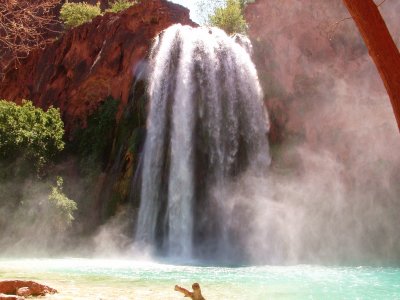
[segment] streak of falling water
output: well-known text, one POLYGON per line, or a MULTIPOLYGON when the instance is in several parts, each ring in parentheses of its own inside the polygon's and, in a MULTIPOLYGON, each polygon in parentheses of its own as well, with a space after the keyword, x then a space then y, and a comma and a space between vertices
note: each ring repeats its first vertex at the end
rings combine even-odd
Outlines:
POLYGON ((226 215, 222 210, 224 201, 230 200, 211 196, 211 190, 220 187, 244 171, 265 172, 270 162, 267 134, 269 127, 268 118, 262 102, 262 93, 255 68, 250 57, 251 45, 247 38, 242 36, 229 37, 222 31, 216 28, 195 28, 179 25, 173 25, 156 38, 150 57, 151 71, 149 81, 150 110, 148 115, 142 179, 141 201, 135 239, 137 243, 153 247, 157 250, 174 257, 189 258, 193 257, 195 247, 200 249, 207 243, 214 243, 217 239, 225 245, 207 248, 222 251, 229 246, 229 228, 226 215))

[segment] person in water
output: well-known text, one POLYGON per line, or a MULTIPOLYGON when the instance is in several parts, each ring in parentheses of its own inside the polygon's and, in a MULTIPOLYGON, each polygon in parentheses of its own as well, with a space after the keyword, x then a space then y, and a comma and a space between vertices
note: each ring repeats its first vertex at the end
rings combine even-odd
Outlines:
POLYGON ((190 292, 184 288, 181 287, 177 285, 175 285, 175 291, 178 291, 184 294, 184 297, 189 297, 193 300, 204 300, 206 299, 202 296, 200 287, 198 283, 193 283, 192 287, 193 291, 194 292, 190 292))

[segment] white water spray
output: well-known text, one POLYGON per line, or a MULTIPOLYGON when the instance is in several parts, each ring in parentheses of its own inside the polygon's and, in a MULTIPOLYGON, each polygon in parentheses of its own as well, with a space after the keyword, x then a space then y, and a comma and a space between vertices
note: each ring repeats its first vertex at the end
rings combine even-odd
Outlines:
POLYGON ((239 174, 245 171, 258 173, 266 171, 270 162, 267 134, 269 126, 268 119, 262 100, 262 94, 255 67, 250 58, 251 44, 245 37, 230 37, 217 28, 195 28, 175 24, 160 34, 155 41, 150 58, 151 69, 149 83, 150 109, 147 122, 147 133, 144 152, 141 199, 136 235, 136 241, 154 248, 173 257, 188 258, 201 254, 212 255, 226 251, 235 237, 228 226, 230 217, 223 210, 229 200, 218 196, 215 190, 222 189, 239 174))

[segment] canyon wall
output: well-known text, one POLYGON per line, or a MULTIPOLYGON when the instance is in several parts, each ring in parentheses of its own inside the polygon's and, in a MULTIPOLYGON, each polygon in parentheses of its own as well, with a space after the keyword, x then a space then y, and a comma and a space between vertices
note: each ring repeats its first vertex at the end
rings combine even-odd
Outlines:
MULTIPOLYGON (((266 98, 273 120, 272 140, 279 141, 289 137, 307 136, 307 140, 316 139, 319 131, 315 126, 316 120, 310 115, 317 110, 322 115, 321 125, 335 127, 345 121, 338 119, 334 111, 325 111, 329 105, 338 101, 337 92, 345 92, 338 84, 353 86, 353 99, 348 101, 349 108, 359 104, 358 110, 370 106, 379 105, 379 110, 373 109, 379 115, 383 109, 387 111, 389 99, 375 103, 374 99, 387 97, 382 83, 358 31, 346 8, 340 0, 302 1, 293 0, 275 1, 260 0, 248 5, 246 11, 246 18, 249 24, 249 34, 253 42, 255 51, 254 57, 266 94, 266 98)), ((399 3, 385 3, 379 8, 398 45, 400 41, 397 18, 394 12, 400 8, 399 3)), ((395 117, 387 115, 387 122, 393 122, 395 117)))
POLYGON ((118 14, 108 13, 63 34, 52 44, 44 49, 32 52, 28 58, 22 61, 18 69, 11 66, 6 72, 6 77, 0 84, 0 97, 13 101, 18 101, 24 98, 32 100, 36 106, 46 108, 51 105, 60 108, 68 132, 79 126, 84 126, 88 115, 95 111, 101 102, 108 96, 121 100, 121 110, 126 106, 132 84, 135 79, 135 72, 145 59, 154 38, 159 32, 175 23, 193 24, 189 18, 189 11, 181 6, 162 0, 144 1, 118 14))
POLYGON ((77 202, 79 207, 73 231, 82 235, 97 229, 100 224, 106 221, 129 203, 134 202, 133 207, 138 207, 138 193, 132 185, 139 160, 142 144, 144 139, 147 98, 146 93, 146 73, 147 59, 154 37, 163 30, 176 23, 195 25, 189 18, 189 11, 182 6, 163 0, 147 0, 139 3, 126 10, 116 14, 110 13, 95 18, 90 22, 64 32, 51 44, 44 49, 33 51, 17 68, 9 65, 4 80, 0 82, 0 99, 5 99, 19 103, 23 99, 33 100, 34 105, 45 109, 51 106, 59 108, 66 128, 67 146, 56 165, 49 169, 47 173, 63 176, 66 193, 77 202), (117 121, 113 121, 116 113, 117 121))
MULTIPOLYGON (((252 253, 259 259, 263 259, 267 253, 278 261, 290 261, 294 263, 315 262, 325 262, 385 261, 398 259, 400 238, 398 234, 399 218, 392 212, 400 210, 400 191, 398 183, 400 179, 399 134, 390 101, 379 74, 349 13, 341 0, 258 0, 246 7, 246 18, 249 24, 249 34, 254 46, 254 59, 265 94, 264 98, 270 115, 271 129, 270 135, 272 162, 268 183, 257 185, 250 182, 250 190, 258 195, 251 203, 261 214, 253 219, 257 234, 249 242, 261 245, 252 253)), ((394 39, 399 47, 399 22, 396 13, 400 8, 400 3, 386 0, 379 8, 394 39)))

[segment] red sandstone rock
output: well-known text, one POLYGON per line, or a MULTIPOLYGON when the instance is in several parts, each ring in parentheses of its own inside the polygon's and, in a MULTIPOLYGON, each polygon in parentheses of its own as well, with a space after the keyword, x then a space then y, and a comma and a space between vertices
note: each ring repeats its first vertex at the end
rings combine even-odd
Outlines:
POLYGON ((17 296, 13 295, 10 295, 0 294, 0 300, 22 300, 25 298, 17 296))
MULTIPOLYGON (((0 280, 0 293, 12 295, 27 296, 33 295, 34 296, 41 296, 49 293, 52 294, 57 293, 57 290, 45 285, 43 285, 33 281, 15 280, 0 280), (17 293, 20 292, 20 294, 17 293)), ((0 295, 0 300, 3 298, 0 295)), ((18 299, 17 297, 13 299, 18 299)))
POLYGON ((122 104, 121 109, 127 103, 130 89, 134 78, 135 70, 145 59, 154 37, 161 31, 175 23, 195 25, 189 18, 189 11, 182 6, 163 0, 146 0, 118 14, 108 13, 103 16, 97 17, 90 22, 67 32, 56 41, 45 49, 33 52, 21 65, 18 69, 9 68, 4 81, 0 83, 0 99, 5 99, 17 102, 23 98, 32 100, 35 105, 46 108, 52 105, 60 108, 67 130, 71 130, 78 125, 85 124, 87 116, 91 114, 99 105, 104 98, 110 95, 116 99, 121 99, 122 104))
POLYGON ((32 293, 30 289, 31 288, 26 287, 23 287, 19 288, 16 292, 16 293, 18 296, 27 297, 31 295, 32 293))

